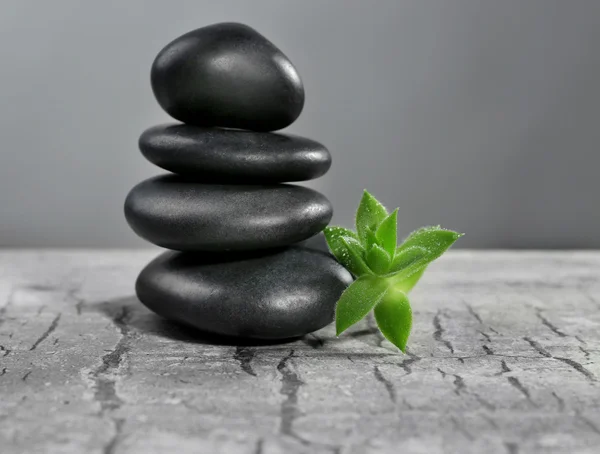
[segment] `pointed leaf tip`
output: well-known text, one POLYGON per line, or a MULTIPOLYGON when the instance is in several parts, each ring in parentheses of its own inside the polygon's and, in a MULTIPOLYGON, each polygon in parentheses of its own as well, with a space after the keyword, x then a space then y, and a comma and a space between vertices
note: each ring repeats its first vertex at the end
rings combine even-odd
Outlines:
POLYGON ((423 271, 430 263, 439 257, 460 237, 459 233, 436 226, 434 227, 425 227, 417 230, 410 234, 400 247, 397 248, 395 261, 390 269, 390 273, 394 273, 391 278, 396 286, 409 290, 415 285, 423 271), (408 280, 404 286, 401 282, 408 280), (418 276, 413 277, 414 274, 418 274, 418 276))
POLYGON ((385 338, 405 353, 406 349, 406 345, 412 328, 412 312, 408 298, 406 294, 391 287, 384 297, 375 308, 374 312, 376 321, 379 328, 385 338))
POLYGON ((375 232, 381 223, 388 215, 387 211, 383 205, 374 197, 369 192, 365 190, 356 213, 356 226, 357 234, 361 243, 366 246, 368 231, 375 232))
POLYGON ((366 255, 366 260, 369 267, 375 274, 385 274, 389 269, 391 262, 391 258, 387 251, 380 246, 375 243, 369 250, 366 255))
POLYGON ((360 276, 364 274, 371 274, 371 271, 367 265, 363 257, 364 251, 354 232, 342 227, 328 227, 324 229, 324 234, 328 245, 332 253, 340 264, 350 271, 355 276, 360 276))
POLYGON ((376 232, 376 237, 378 241, 387 252, 393 258, 397 244, 397 221, 398 209, 395 209, 392 213, 381 222, 376 232))

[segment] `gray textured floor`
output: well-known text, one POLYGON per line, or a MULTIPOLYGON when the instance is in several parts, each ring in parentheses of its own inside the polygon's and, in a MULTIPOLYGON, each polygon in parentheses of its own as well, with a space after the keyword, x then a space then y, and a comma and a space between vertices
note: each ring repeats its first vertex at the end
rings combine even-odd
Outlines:
POLYGON ((140 305, 132 294, 135 275, 157 251, 4 251, 0 253, 0 444, 2 453, 236 453, 258 454, 329 453, 345 454, 382 453, 595 453, 600 451, 600 252, 452 252, 432 266, 412 295, 415 322, 406 357, 381 338, 371 321, 359 324, 338 340, 330 327, 298 341, 282 345, 242 346, 217 345, 193 337, 191 332, 158 318, 140 305))

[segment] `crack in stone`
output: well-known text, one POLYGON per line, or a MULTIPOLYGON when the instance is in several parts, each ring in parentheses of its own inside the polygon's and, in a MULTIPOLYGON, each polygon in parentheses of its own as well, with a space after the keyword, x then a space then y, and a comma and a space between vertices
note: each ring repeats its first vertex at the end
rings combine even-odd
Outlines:
POLYGON ((583 422, 595 433, 599 435, 600 435, 600 428, 594 424, 591 420, 584 416, 579 412, 575 413, 579 419, 583 422))
POLYGON ((83 285, 82 281, 77 287, 69 289, 66 295, 67 299, 75 302, 75 309, 78 316, 82 315, 83 308, 85 304, 85 299, 78 296, 77 295, 83 285))
POLYGON ((396 392, 392 383, 383 375, 378 366, 374 366, 374 375, 377 381, 383 384, 387 392, 392 403, 395 405, 397 400, 396 392))
POLYGON ((520 381, 517 377, 514 377, 510 376, 512 377, 507 377, 508 382, 516 389, 522 394, 526 397, 527 401, 531 403, 534 407, 538 407, 535 403, 531 398, 529 391, 520 381))
POLYGON ((114 454, 116 451, 121 438, 122 431, 125 420, 118 418, 113 418, 114 430, 114 435, 104 447, 102 451, 103 454, 114 454))
POLYGON ((527 337, 522 338, 532 346, 537 352, 543 356, 550 358, 552 358, 552 355, 547 351, 538 343, 532 339, 528 337, 527 337))
POLYGON ((263 454, 264 440, 263 438, 259 438, 257 441, 254 452, 253 454, 263 454))
POLYGON ((487 409, 491 411, 495 411, 496 410, 496 406, 490 402, 483 398, 478 394, 476 393, 472 393, 472 394, 479 403, 487 409))
POLYGON ((540 309, 536 309, 536 315, 543 325, 550 329, 551 331, 560 337, 567 337, 567 335, 554 325, 547 319, 542 315, 542 310, 540 309))
POLYGON ((2 355, 2 357, 4 357, 8 356, 11 352, 12 350, 7 348, 2 345, 0 345, 0 352, 5 352, 2 355))
POLYGON ((78 316, 81 315, 82 311, 85 301, 82 299, 79 299, 75 305, 75 308, 78 316))
POLYGON ((32 351, 36 349, 57 327, 60 320, 62 314, 58 312, 58 314, 52 321, 50 325, 47 329, 34 343, 29 350, 32 351))
POLYGON ((517 443, 513 442, 504 442, 504 445, 508 453, 509 454, 519 454, 519 446, 517 443))
POLYGON ((433 325, 435 329, 433 336, 436 341, 444 344, 453 355, 454 349, 450 341, 446 340, 443 335, 445 331, 441 325, 440 316, 442 311, 438 311, 433 319, 433 325))
POLYGON ((494 355, 494 353, 487 345, 483 345, 482 348, 486 354, 487 355, 494 355))
POLYGON ((181 403, 184 407, 195 412, 199 414, 203 415, 206 414, 202 411, 196 406, 187 401, 183 400, 181 403))
POLYGON ((499 428, 498 424, 496 422, 493 418, 489 416, 482 412, 481 417, 487 421, 492 428, 498 430, 499 428))
POLYGON ((491 337, 486 333, 484 331, 478 330, 479 333, 484 337, 487 342, 491 342, 491 337))
POLYGON ((40 316, 43 311, 45 310, 46 306, 47 305, 42 305, 38 310, 36 314, 36 316, 40 316))
POLYGON ((23 382, 27 381, 28 377, 30 376, 33 371, 31 370, 29 371, 22 376, 21 379, 23 382))
POLYGON ((453 416, 450 416, 450 420, 451 420, 456 430, 461 433, 464 437, 470 441, 473 441, 474 439, 473 435, 453 416))
POLYGON ((506 360, 501 360, 501 371, 495 374, 497 376, 499 376, 505 373, 510 372, 511 372, 511 370, 507 365, 505 361, 506 360))
POLYGON ((445 379, 447 375, 451 375, 454 377, 453 384, 455 388, 454 391, 456 395, 460 395, 461 391, 465 390, 466 389, 466 385, 463 378, 459 375, 455 374, 449 374, 438 367, 437 370, 442 376, 443 379, 445 379))
POLYGON ((582 351, 583 352, 586 359, 589 359, 590 355, 590 352, 581 346, 579 346, 580 351, 582 351))
POLYGON ((564 411, 565 407, 565 403, 563 399, 554 391, 552 393, 553 397, 557 400, 558 404, 558 408, 560 412, 564 411))
POLYGON ((596 377, 591 372, 578 362, 568 358, 558 357, 551 357, 554 359, 558 360, 567 364, 593 382, 597 381, 596 377))
POLYGON ((297 374, 289 367, 289 363, 294 356, 295 350, 290 350, 289 354, 280 360, 277 366, 277 370, 281 375, 281 383, 280 394, 287 398, 282 402, 280 409, 280 422, 279 433, 296 440, 305 446, 311 446, 317 444, 335 452, 339 448, 325 443, 314 443, 305 439, 296 433, 294 429, 294 425, 296 418, 301 414, 297 406, 298 400, 298 392, 300 388, 304 383, 297 374))
POLYGON ((455 377, 453 383, 455 387, 455 394, 460 395, 460 392, 466 389, 466 385, 463 378, 459 375, 455 374, 452 375, 455 377))
POLYGON ((256 377, 257 375, 253 369, 251 363, 254 358, 256 353, 254 349, 247 347, 237 346, 235 352, 234 359, 239 362, 241 369, 247 374, 256 377))
POLYGON ((121 336, 115 347, 101 358, 101 365, 91 374, 95 385, 95 393, 94 398, 100 405, 102 413, 120 408, 123 402, 116 392, 116 378, 129 350, 129 343, 130 329, 126 322, 130 314, 129 309, 123 306, 120 314, 113 318, 113 322, 120 332, 121 336))
POLYGON ((411 353, 410 353, 407 348, 406 354, 410 357, 408 359, 404 359, 398 366, 402 368, 406 373, 406 375, 411 375, 412 371, 411 365, 422 359, 418 356, 411 353))
POLYGON ((298 397, 298 390, 305 383, 299 378, 298 374, 291 369, 288 364, 294 355, 294 350, 291 350, 289 354, 282 359, 277 366, 277 370, 281 375, 281 385, 280 394, 286 397, 282 403, 280 410, 280 433, 295 439, 306 445, 310 443, 297 435, 294 431, 293 425, 300 412, 297 407, 298 397))
POLYGON ((8 295, 4 305, 0 308, 0 327, 4 323, 5 319, 4 317, 8 308, 12 303, 13 297, 14 297, 15 289, 16 288, 12 287, 11 288, 8 295))
POLYGON ((0 376, 2 376, 6 374, 7 370, 7 369, 5 366, 0 372, 0 376))
POLYGON ((440 359, 457 359, 462 362, 466 359, 472 359, 485 358, 490 356, 502 358, 530 359, 540 359, 539 356, 512 355, 503 354, 499 353, 493 353, 492 355, 486 354, 478 355, 456 356, 431 356, 431 358, 440 359))
POLYGON ((546 350, 538 343, 532 339, 527 337, 522 338, 527 342, 540 354, 545 357, 554 359, 562 362, 569 365, 578 372, 585 376, 588 379, 593 382, 597 382, 597 379, 593 373, 592 373, 582 365, 576 361, 568 358, 558 357, 552 355, 546 350))
POLYGON ((31 285, 26 285, 20 288, 23 290, 30 290, 36 292, 54 292, 60 290, 56 287, 51 285, 37 284, 29 284, 31 285))
POLYGON ((472 306, 465 302, 464 304, 465 304, 470 315, 477 320, 480 324, 484 324, 481 317, 480 316, 474 309, 472 306))
POLYGON ((600 302, 597 301, 594 297, 594 296, 589 293, 589 291, 582 290, 582 293, 588 300, 590 302, 594 305, 599 309, 600 309, 600 302))

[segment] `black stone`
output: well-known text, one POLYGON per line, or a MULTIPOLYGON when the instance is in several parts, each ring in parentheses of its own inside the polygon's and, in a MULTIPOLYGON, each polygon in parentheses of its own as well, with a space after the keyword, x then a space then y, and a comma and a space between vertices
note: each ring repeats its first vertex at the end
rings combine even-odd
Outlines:
POLYGON ((151 84, 156 98, 163 109, 173 117, 185 123, 208 126, 217 126, 264 131, 281 129, 293 123, 299 115, 304 105, 304 89, 298 73, 287 57, 268 40, 250 27, 235 23, 220 23, 198 29, 185 34, 171 42, 157 56, 151 68, 151 84))
POLYGON ((339 264, 326 254, 313 249, 295 246, 278 250, 246 252, 212 253, 188 253, 166 252, 147 265, 138 277, 136 291, 140 301, 153 311, 169 319, 181 322, 207 332, 224 335, 263 339, 282 339, 300 336, 321 328, 333 321, 335 304, 343 291, 352 281, 351 275, 339 264))
POLYGON ((142 153, 149 161, 169 171, 192 178, 200 182, 243 183, 266 183, 309 180, 325 174, 331 165, 331 158, 327 149, 318 142, 302 137, 282 134, 224 129, 178 124, 171 124, 152 127, 145 131, 139 139, 139 146, 142 153))
POLYGON ((130 226, 138 235, 155 244, 166 248, 183 251, 249 250, 285 246, 308 238, 322 230, 332 218, 332 208, 330 202, 321 194, 309 188, 284 184, 263 186, 253 185, 211 185, 196 183, 174 175, 164 175, 143 181, 131 190, 125 202, 125 216, 130 226))

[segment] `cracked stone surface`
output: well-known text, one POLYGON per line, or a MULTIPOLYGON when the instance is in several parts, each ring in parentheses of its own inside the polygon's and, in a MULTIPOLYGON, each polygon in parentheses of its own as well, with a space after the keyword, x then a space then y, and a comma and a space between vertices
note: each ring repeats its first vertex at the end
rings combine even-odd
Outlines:
POLYGON ((290 343, 226 345, 162 319, 145 309, 134 297, 133 284, 138 272, 158 251, 36 251, 0 250, 0 444, 2 453, 200 453, 283 454, 308 453, 355 454, 388 453, 596 453, 600 444, 600 252, 484 252, 454 251, 433 264, 412 294, 414 325, 407 356, 400 353, 379 334, 372 318, 363 321, 337 340, 332 326, 290 343))

